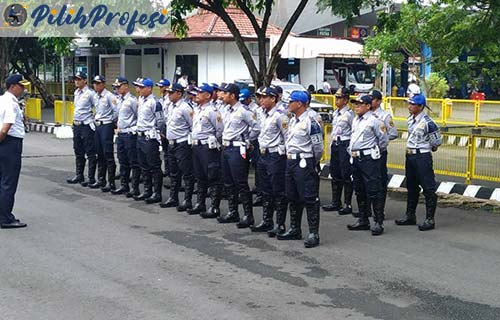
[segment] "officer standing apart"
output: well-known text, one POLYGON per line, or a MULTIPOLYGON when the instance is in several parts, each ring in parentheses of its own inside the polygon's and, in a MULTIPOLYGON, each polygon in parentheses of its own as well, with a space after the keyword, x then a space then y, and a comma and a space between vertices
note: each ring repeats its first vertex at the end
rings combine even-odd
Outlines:
POLYGON ((119 94, 118 101, 118 120, 117 127, 118 131, 117 146, 117 150, 120 167, 120 188, 111 191, 112 194, 126 194, 129 198, 140 195, 139 185, 140 171, 137 159, 137 138, 136 134, 137 126, 137 115, 138 99, 129 92, 129 83, 127 79, 123 77, 118 77, 113 84, 119 94), (132 172, 132 190, 130 190, 130 175, 132 172))
POLYGON ((388 141, 396 139, 398 136, 398 132, 395 126, 390 113, 386 111, 381 108, 382 99, 382 95, 380 91, 374 90, 370 93, 372 100, 371 109, 374 116, 384 123, 384 125, 387 130, 387 135, 388 137, 387 144, 380 145, 381 155, 381 169, 382 183, 384 195, 384 209, 387 195, 388 173, 387 165, 388 151, 388 141))
POLYGON ((408 100, 408 107, 410 114, 408 118, 408 134, 405 171, 408 194, 407 201, 406 217, 395 221, 397 225, 416 225, 416 210, 418 203, 420 191, 420 186, 422 187, 426 205, 426 218, 424 222, 418 226, 420 231, 427 231, 435 228, 434 216, 437 204, 436 185, 431 152, 435 152, 442 143, 442 139, 437 125, 424 111, 426 104, 425 96, 418 94, 408 100))
POLYGON ((340 215, 352 214, 352 206, 351 206, 353 190, 351 177, 352 173, 352 166, 350 162, 350 155, 347 150, 350 142, 352 130, 352 123, 354 118, 354 114, 348 105, 349 91, 347 88, 339 88, 335 94, 337 108, 334 112, 332 121, 331 144, 330 173, 332 178, 331 182, 332 192, 332 203, 323 206, 323 210, 328 211, 338 211, 340 215), (341 201, 342 191, 344 191, 344 208, 341 201))
POLYGON ((348 225, 348 229, 352 231, 363 230, 370 230, 370 224, 368 217, 371 208, 373 208, 374 218, 375 223, 371 230, 372 235, 376 236, 383 234, 384 230, 383 224, 384 218, 384 194, 382 186, 380 145, 387 145, 387 131, 384 124, 370 111, 372 100, 369 95, 364 95, 350 101, 355 104, 355 109, 356 117, 353 122, 352 127, 352 135, 348 149, 352 158, 353 163, 353 183, 358 205, 359 213, 358 219, 356 223, 348 225))
MULTIPOLYGON (((172 83, 167 79, 162 79, 155 85, 159 87, 162 96, 159 98, 159 102, 160 102, 163 108, 163 114, 166 123, 168 116, 168 112, 170 104, 170 100, 168 94, 168 89, 172 83)), ((160 129, 161 142, 163 151, 164 169, 164 177, 170 177, 169 167, 168 160, 168 141, 166 138, 166 127, 160 129)), ((165 187, 170 188, 170 184, 166 184, 165 187)))
POLYGON ((319 176, 317 170, 317 164, 321 158, 323 150, 323 139, 320 126, 317 122, 311 119, 306 111, 306 105, 308 101, 308 97, 306 93, 302 91, 295 91, 290 94, 289 110, 296 116, 290 120, 290 126, 286 143, 287 156, 286 173, 286 193, 290 206, 290 228, 286 233, 277 235, 277 240, 298 240, 302 239, 301 225, 302 213, 305 205, 307 214, 307 218, 309 229, 309 233, 304 243, 306 248, 310 248, 318 246, 320 242, 319 233, 319 225, 320 219, 319 210, 320 206, 319 193, 319 176))
POLYGON ((231 83, 220 89, 223 91, 223 101, 227 106, 227 110, 224 116, 223 148, 222 157, 222 169, 224 185, 227 192, 229 210, 227 214, 218 218, 219 223, 236 223, 237 228, 247 228, 254 224, 252 197, 248 182, 248 171, 251 141, 255 140, 259 134, 260 128, 255 115, 244 106, 239 100, 240 88, 236 85, 231 83), (240 220, 238 210, 238 204, 239 196, 241 196, 244 212, 244 217, 240 220))
POLYGON ((109 192, 116 189, 115 184, 115 174, 116 166, 114 156, 114 126, 113 122, 117 119, 118 115, 115 96, 105 88, 105 78, 100 75, 96 75, 93 80, 94 88, 97 94, 97 99, 95 119, 96 131, 96 141, 98 172, 98 180, 95 184, 90 184, 89 187, 95 189, 101 187, 102 192, 109 192), (108 180, 109 185, 106 185, 106 171, 108 180))
POLYGON ((22 228, 28 226, 24 223, 19 221, 12 212, 20 174, 22 162, 22 157, 23 141, 25 134, 25 130, 23 122, 23 114, 20 108, 18 98, 24 93, 24 86, 31 84, 23 79, 21 75, 14 74, 9 76, 6 80, 7 91, 0 98, 0 228, 22 228))
POLYGON ((198 106, 195 108, 192 133, 192 142, 193 148, 192 153, 194 174, 197 181, 197 202, 195 206, 187 211, 190 215, 199 214, 204 218, 215 218, 220 216, 220 205, 222 188, 220 178, 220 166, 221 162, 220 145, 219 141, 222 137, 223 125, 221 116, 215 105, 211 104, 211 99, 213 92, 213 87, 204 83, 201 87, 194 88, 197 92, 195 99, 198 106), (208 191, 210 191, 211 207, 207 211, 205 203, 208 191))
POLYGON ((177 207, 177 212, 182 212, 192 208, 192 198, 194 186, 193 165, 191 143, 191 133, 193 121, 193 108, 183 99, 184 89, 179 83, 173 85, 168 90, 171 103, 168 116, 166 136, 169 144, 168 151, 171 181, 170 196, 168 200, 160 205, 164 208, 177 207), (185 188, 184 200, 182 204, 179 204, 178 192, 180 191, 182 178, 184 180, 185 188))
POLYGON ((264 232, 268 231, 268 235, 272 237, 285 232, 285 225, 287 206, 287 201, 285 191, 285 183, 286 155, 285 144, 287 136, 289 119, 286 115, 278 112, 276 104, 278 97, 278 92, 272 87, 268 87, 260 92, 260 103, 264 111, 261 126, 261 130, 258 139, 260 147, 260 157, 257 168, 257 174, 261 182, 263 214, 263 219, 261 223, 251 228, 252 232, 264 232), (277 224, 275 228, 273 218, 273 214, 276 209, 276 214, 277 224))
POLYGON ((134 196, 134 200, 139 201, 143 200, 148 204, 158 203, 162 201, 162 192, 163 174, 161 170, 161 163, 159 147, 161 139, 158 130, 164 126, 164 122, 162 106, 157 101, 152 92, 154 84, 151 79, 145 78, 138 84, 140 88, 140 95, 138 108, 137 131, 137 149, 138 159, 144 183, 144 190, 140 195, 134 196))
POLYGON ((74 77, 74 81, 76 89, 74 93, 73 139, 73 146, 75 155, 76 167, 76 174, 73 178, 67 179, 67 183, 72 184, 80 183, 83 186, 95 184, 95 175, 97 164, 97 157, 95 135, 95 126, 94 122, 93 107, 97 105, 97 95, 87 87, 87 75, 83 72, 78 72, 74 77), (88 182, 85 181, 84 174, 85 164, 86 160, 85 156, 87 156, 88 162, 88 182))

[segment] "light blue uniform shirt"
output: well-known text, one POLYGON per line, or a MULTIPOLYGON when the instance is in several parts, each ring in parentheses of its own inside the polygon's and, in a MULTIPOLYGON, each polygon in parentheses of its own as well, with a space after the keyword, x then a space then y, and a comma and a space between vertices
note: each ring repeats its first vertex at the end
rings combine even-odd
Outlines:
MULTIPOLYGON (((275 148, 279 146, 284 146, 286 141, 288 132, 289 120, 286 115, 281 113, 277 110, 277 105, 268 112, 264 111, 263 120, 261 123, 261 130, 258 139, 260 148, 275 148)), ((283 147, 283 151, 285 150, 283 147)))
POLYGON ((175 103, 171 102, 168 115, 166 136, 168 140, 177 140, 187 138, 191 132, 192 127, 193 123, 193 108, 184 100, 182 99, 175 103))
POLYGON ((370 110, 361 117, 357 116, 353 121, 352 128, 352 134, 349 147, 349 151, 356 151, 370 149, 377 147, 381 148, 381 146, 386 145, 388 138, 385 127, 382 121, 375 117, 370 110))
POLYGON ((223 140, 228 141, 253 141, 257 139, 260 131, 260 127, 256 117, 250 110, 246 109, 244 105, 238 102, 233 106, 228 105, 227 110, 223 115, 224 130, 223 135, 223 140))
POLYGON ((74 115, 73 120, 83 122, 84 124, 88 124, 93 122, 94 116, 92 111, 93 107, 97 106, 97 96, 95 92, 91 90, 86 86, 82 89, 75 90, 74 95, 74 115))
POLYGON ((7 134, 12 137, 21 138, 25 138, 25 129, 23 121, 23 112, 20 107, 18 99, 10 92, 6 91, 0 98, 0 129, 5 124, 12 124, 7 134))
POLYGON ((106 88, 99 94, 97 94, 97 101, 95 119, 97 121, 107 121, 111 122, 117 119, 118 116, 117 103, 115 96, 110 92, 106 88))
POLYGON ((137 124, 137 119, 138 101, 136 97, 129 93, 124 96, 118 98, 118 120, 117 127, 120 131, 125 132, 132 132, 136 130, 137 124))
POLYGON ((430 150, 434 147, 441 146, 442 140, 437 124, 423 111, 414 118, 412 115, 408 117, 408 133, 407 148, 413 149, 417 149, 430 150))
POLYGON ((297 154, 304 153, 313 154, 316 161, 320 161, 324 147, 323 144, 323 138, 320 126, 317 122, 309 117, 308 113, 304 112, 300 117, 293 117, 290 121, 287 139, 286 142, 286 149, 288 154, 297 154))
POLYGON ((333 114, 332 125, 332 130, 331 134, 332 144, 340 141, 346 141, 351 139, 352 131, 352 125, 354 117, 354 114, 350 108, 346 105, 341 109, 336 109, 333 114))
POLYGON ((212 103, 208 103, 200 107, 196 107, 194 113, 192 136, 192 140, 206 140, 212 136, 218 139, 222 138, 223 127, 222 118, 219 111, 217 109, 212 103))
POLYGON ((143 97, 139 98, 138 108, 137 131, 143 132, 147 131, 156 130, 156 105, 157 103, 156 98, 152 93, 147 97, 143 97))
POLYGON ((374 116, 376 117, 383 122, 387 131, 388 138, 387 143, 386 145, 380 145, 381 150, 385 151, 386 150, 387 150, 389 140, 393 140, 397 138, 398 136, 398 132, 396 127, 395 126, 391 116, 390 113, 384 110, 380 107, 379 107, 374 111, 373 112, 374 116))

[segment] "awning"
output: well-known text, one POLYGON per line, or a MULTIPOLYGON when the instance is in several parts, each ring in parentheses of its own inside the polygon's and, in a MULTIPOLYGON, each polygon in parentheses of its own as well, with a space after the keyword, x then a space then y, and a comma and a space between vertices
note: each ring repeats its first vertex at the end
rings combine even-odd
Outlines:
MULTIPOLYGON (((292 58, 303 59, 323 57, 324 58, 363 58, 363 45, 359 43, 348 40, 332 38, 313 38, 289 36, 285 42, 280 52, 282 58, 292 58)), ((277 36, 270 36, 270 46, 272 50, 280 38, 277 36)))

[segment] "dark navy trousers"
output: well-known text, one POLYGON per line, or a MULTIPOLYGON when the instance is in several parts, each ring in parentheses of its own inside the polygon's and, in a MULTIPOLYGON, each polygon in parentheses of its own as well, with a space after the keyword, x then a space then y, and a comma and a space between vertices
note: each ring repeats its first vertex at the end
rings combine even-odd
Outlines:
POLYGON ((97 154, 96 150, 95 131, 91 130, 90 125, 85 125, 73 125, 73 146, 76 159, 83 161, 85 160, 85 154, 87 157, 87 159, 95 159, 97 154))
POLYGON ((428 152, 429 153, 406 154, 406 164, 405 168, 407 189, 409 194, 419 194, 421 185, 424 195, 434 194, 437 189, 433 167, 432 153, 428 152))
POLYGON ((21 167, 22 160, 21 156, 23 147, 23 139, 10 136, 7 136, 0 144, 0 223, 9 223, 14 222, 15 217, 12 213, 15 199, 21 167))
POLYGON ((306 163, 306 167, 301 169, 300 164, 301 159, 288 159, 286 163, 286 195, 290 203, 301 203, 303 204, 316 202, 319 196, 319 176, 316 170, 316 164, 314 158, 305 159, 306 163))
POLYGON ((250 191, 248 180, 249 159, 244 159, 240 153, 240 146, 229 146, 225 147, 222 153, 222 171, 224 186, 228 192, 243 194, 250 191))
POLYGON ((130 172, 131 169, 136 169, 139 167, 137 157, 137 136, 133 134, 129 133, 119 133, 117 140, 117 153, 120 166, 120 174, 123 176, 130 172))
POLYGON ((115 170, 116 166, 114 156, 114 142, 113 144, 114 131, 113 124, 105 124, 96 127, 96 138, 97 160, 99 168, 99 173, 105 175, 106 170, 110 171, 115 170))
POLYGON ((261 191, 264 196, 271 197, 274 199, 285 196, 285 182, 286 160, 286 155, 281 155, 277 152, 269 153, 267 150, 266 153, 260 156, 257 168, 257 173, 260 183, 261 191))
POLYGON ((199 186, 205 188, 211 187, 215 185, 220 184, 220 159, 221 157, 219 149, 209 149, 208 145, 194 145, 192 150, 193 160, 193 172, 199 186))
POLYGON ((159 149, 159 142, 155 139, 150 139, 144 136, 138 136, 137 139, 137 155, 138 161, 141 171, 144 176, 151 176, 155 172, 161 171, 161 161, 159 149))

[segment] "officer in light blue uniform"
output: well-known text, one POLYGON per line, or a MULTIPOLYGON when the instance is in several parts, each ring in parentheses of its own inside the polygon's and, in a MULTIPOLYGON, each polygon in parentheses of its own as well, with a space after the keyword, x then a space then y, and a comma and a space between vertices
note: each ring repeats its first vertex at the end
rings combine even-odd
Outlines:
POLYGON ((144 78, 141 82, 136 84, 140 87, 140 96, 138 106, 137 133, 137 145, 138 159, 144 184, 144 190, 140 195, 134 196, 134 200, 139 201, 143 200, 147 204, 158 203, 162 201, 162 194, 163 174, 161 170, 161 161, 159 148, 161 140, 160 135, 160 129, 164 127, 164 120, 162 106, 152 92, 154 82, 148 78, 144 78))
POLYGON ((95 136, 95 129, 93 109, 97 104, 97 95, 87 87, 87 74, 83 72, 78 72, 73 78, 75 83, 74 104, 73 127, 73 146, 75 155, 76 167, 76 174, 73 178, 67 179, 67 183, 72 184, 80 183, 83 186, 95 184, 95 176, 97 164, 97 156, 95 136), (84 177, 84 171, 86 159, 85 156, 87 156, 88 162, 88 183, 84 177))
POLYGON ((353 189, 351 177, 352 173, 352 166, 350 162, 350 156, 347 150, 350 142, 352 129, 352 123, 354 118, 354 114, 348 105, 349 97, 349 90, 346 88, 339 88, 335 94, 336 100, 336 109, 333 115, 332 123, 331 142, 330 169, 332 193, 332 200, 330 204, 322 206, 324 211, 338 211, 340 215, 352 214, 352 208, 351 204, 352 200, 353 189), (341 201, 342 192, 344 192, 344 208, 341 201))
POLYGON ((114 195, 125 194, 129 199, 140 194, 139 186, 140 170, 137 159, 137 135, 136 137, 137 125, 138 99, 129 92, 129 81, 124 77, 119 76, 113 84, 118 94, 118 117, 117 128, 118 132, 117 143, 117 153, 120 166, 120 188, 110 191, 114 195), (132 180, 132 190, 130 190, 129 181, 132 180), (132 172, 132 179, 129 178, 132 172))
POLYGON ((23 140, 25 136, 25 130, 22 111, 20 108, 18 98, 24 93, 24 87, 30 85, 29 81, 24 80, 21 75, 15 74, 9 76, 6 80, 6 87, 7 91, 0 97, 0 226, 2 229, 9 228, 22 228, 28 226, 16 218, 12 211, 14 206, 15 196, 17 189, 22 163, 22 158, 23 140))
POLYGON ((192 198, 194 186, 193 165, 191 143, 191 135, 194 111, 190 104, 183 99, 184 89, 181 84, 173 84, 168 90, 171 103, 169 110, 166 135, 169 145, 168 151, 171 181, 170 196, 168 200, 160 205, 164 208, 177 207, 177 212, 183 212, 192 208, 192 198), (178 194, 180 190, 182 180, 184 180, 185 188, 184 201, 180 204, 178 194))
MULTIPOLYGON (((161 104, 163 108, 163 113, 166 125, 166 123, 168 116, 168 112, 170 105, 170 101, 168 93, 168 89, 172 83, 167 79, 162 79, 155 85, 160 88, 161 97, 158 99, 161 104)), ((164 177, 170 177, 170 170, 168 162, 168 141, 166 138, 166 126, 165 128, 161 128, 160 132, 162 145, 164 166, 164 177)), ((170 184, 165 184, 166 189, 170 188, 170 184)))
POLYGON ((95 116, 96 136, 97 161, 98 165, 98 180, 95 184, 90 184, 89 187, 95 189, 100 187, 103 192, 109 192, 116 189, 115 184, 115 174, 116 166, 114 156, 114 123, 118 117, 117 101, 113 94, 105 88, 106 79, 100 75, 96 75, 92 82, 97 95, 96 110, 95 116), (106 173, 107 171, 108 185, 106 183, 106 173))
MULTIPOLYGON (((387 142, 391 140, 395 140, 398 136, 398 132, 396 127, 393 121, 391 114, 381 108, 382 99, 383 99, 381 92, 377 90, 373 90, 370 94, 372 98, 372 102, 371 109, 375 117, 376 117, 383 122, 386 129, 388 138, 387 142)), ((380 145, 381 155, 381 170, 382 180, 384 195, 384 208, 387 195, 388 173, 387 166, 388 150, 388 144, 386 145, 380 145)))
POLYGON ((231 83, 220 89, 224 92, 222 93, 223 101, 227 106, 227 110, 223 116, 224 129, 223 136, 222 170, 224 185, 226 189, 228 199, 229 211, 226 215, 218 218, 219 223, 232 223, 236 222, 238 228, 247 228, 254 224, 252 197, 248 182, 248 169, 250 153, 250 141, 254 141, 259 136, 260 128, 256 116, 243 105, 239 100, 240 88, 235 84, 231 83), (240 220, 238 209, 238 200, 240 194, 245 216, 240 220))
POLYGON ((408 100, 408 107, 410 114, 408 118, 408 135, 406 155, 406 163, 405 167, 407 188, 408 192, 407 201, 406 217, 396 220, 397 225, 416 225, 416 209, 419 201, 420 187, 422 187, 426 206, 426 217, 424 222, 418 226, 420 231, 427 231, 435 228, 434 217, 437 205, 436 185, 433 167, 432 152, 435 152, 442 143, 442 139, 437 124, 423 111, 427 105, 425 97, 421 94, 417 94, 408 100))
POLYGON ((317 165, 321 158, 323 150, 323 138, 319 124, 308 115, 306 106, 308 101, 308 97, 306 93, 302 91, 293 91, 290 96, 289 109, 295 116, 291 119, 286 142, 287 161, 286 168, 286 193, 290 206, 290 229, 283 234, 277 234, 277 240, 298 240, 302 239, 301 225, 302 214, 304 207, 306 208, 309 233, 304 243, 306 248, 310 248, 318 246, 320 241, 319 234, 320 210, 319 189, 319 175, 317 169, 317 165))
POLYGON ((193 158, 193 166, 194 172, 197 182, 197 203, 193 208, 187 210, 189 215, 199 214, 203 218, 215 218, 220 216, 220 206, 222 186, 221 184, 220 167, 221 162, 220 143, 222 137, 223 127, 222 119, 220 113, 217 109, 211 102, 213 87, 207 84, 203 84, 202 86, 194 88, 197 92, 195 100, 198 106, 195 107, 192 132, 193 158), (207 211, 205 202, 208 193, 210 193, 211 205, 207 211))
POLYGON ((280 86, 273 86, 278 93, 277 111, 284 114, 288 114, 289 113, 288 106, 287 102, 283 101, 283 88, 280 86))
POLYGON ((258 138, 260 149, 260 156, 256 174, 261 182, 262 193, 263 219, 261 223, 251 228, 252 232, 267 232, 270 237, 285 233, 285 223, 287 207, 287 202, 285 190, 286 151, 285 144, 287 136, 289 119, 286 115, 277 111, 277 106, 278 92, 272 87, 267 87, 260 91, 260 98, 259 100, 263 113, 261 121, 261 130, 258 138), (275 210, 276 212, 277 225, 274 225, 273 216, 275 210))
POLYGON ((380 146, 387 145, 387 130, 383 122, 378 119, 370 110, 372 101, 371 96, 367 95, 362 95, 350 101, 355 105, 356 118, 352 122, 352 133, 348 150, 352 158, 353 172, 353 184, 356 195, 359 211, 358 220, 353 224, 348 225, 348 229, 352 231, 363 230, 370 230, 369 213, 372 208, 374 217, 374 224, 371 229, 371 233, 375 236, 380 235, 384 232, 384 194, 382 186, 381 165, 381 157, 380 146))

